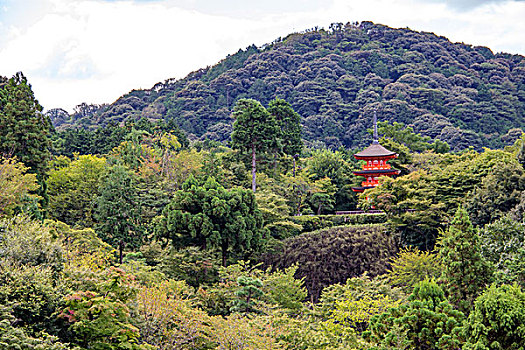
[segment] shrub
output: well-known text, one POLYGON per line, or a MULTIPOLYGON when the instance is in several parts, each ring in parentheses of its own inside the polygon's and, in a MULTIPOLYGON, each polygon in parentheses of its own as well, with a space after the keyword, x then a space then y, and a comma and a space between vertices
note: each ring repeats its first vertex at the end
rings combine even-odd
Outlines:
POLYGON ((294 264, 298 264, 297 276, 304 280, 312 301, 316 302, 323 288, 331 284, 344 282, 349 278, 358 276, 366 272, 373 276, 386 272, 388 261, 397 251, 397 247, 394 237, 388 234, 382 226, 365 225, 363 226, 340 226, 303 234, 283 241, 283 245, 276 252, 267 254, 262 257, 265 264, 276 268, 283 269, 294 264))

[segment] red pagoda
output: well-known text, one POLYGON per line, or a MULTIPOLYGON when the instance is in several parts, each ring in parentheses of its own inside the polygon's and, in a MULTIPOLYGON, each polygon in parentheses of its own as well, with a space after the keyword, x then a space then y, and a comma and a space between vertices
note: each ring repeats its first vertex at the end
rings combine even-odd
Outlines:
POLYGON ((379 184, 378 179, 381 176, 389 176, 398 175, 400 171, 391 168, 390 164, 386 164, 389 159, 397 158, 398 154, 387 149, 380 145, 378 140, 377 125, 377 117, 374 110, 374 139, 371 145, 359 153, 354 154, 354 157, 359 160, 365 160, 366 162, 363 166, 362 170, 352 172, 356 175, 365 177, 365 181, 362 182, 361 187, 354 187, 351 189, 355 192, 362 192, 367 189, 375 187, 379 184))

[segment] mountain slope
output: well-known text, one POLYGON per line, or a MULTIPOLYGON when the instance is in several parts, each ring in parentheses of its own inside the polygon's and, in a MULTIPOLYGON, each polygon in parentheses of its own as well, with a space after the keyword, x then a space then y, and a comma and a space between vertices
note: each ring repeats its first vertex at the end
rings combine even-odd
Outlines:
POLYGON ((303 137, 310 142, 321 142, 330 147, 346 146, 353 147, 369 142, 364 135, 371 122, 372 110, 377 109, 379 120, 397 121, 412 125, 417 132, 446 141, 456 150, 472 146, 478 149, 484 146, 499 147, 511 141, 519 131, 513 128, 525 128, 525 57, 518 55, 494 54, 487 48, 455 43, 434 34, 404 29, 395 29, 369 22, 333 24, 329 30, 319 29, 289 35, 261 48, 252 46, 226 58, 215 66, 199 70, 180 80, 168 80, 148 90, 135 90, 123 96, 111 105, 103 106, 86 115, 74 115, 60 121, 60 126, 77 125, 92 126, 114 121, 120 122, 130 118, 173 119, 193 138, 206 137, 223 141, 228 139, 232 121, 230 115, 236 100, 243 97, 255 98, 265 104, 275 97, 286 99, 303 118, 303 137))

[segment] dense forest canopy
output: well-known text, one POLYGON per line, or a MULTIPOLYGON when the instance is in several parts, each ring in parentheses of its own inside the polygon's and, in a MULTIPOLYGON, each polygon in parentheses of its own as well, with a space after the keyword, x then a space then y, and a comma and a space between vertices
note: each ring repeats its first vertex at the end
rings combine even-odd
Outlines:
POLYGON ((525 134, 523 128, 523 85, 519 85, 523 56, 494 55, 487 49, 454 44, 430 34, 391 29, 366 22, 295 34, 262 48, 251 47, 208 69, 148 91, 135 92, 110 106, 79 105, 72 116, 58 108, 45 115, 22 72, 9 79, 0 76, 0 349, 16 350, 205 350, 212 349, 271 350, 525 349, 525 134), (358 196, 350 189, 362 181, 352 173, 362 165, 350 147, 369 141, 365 136, 370 109, 377 109, 383 120, 377 124, 380 144, 399 154, 389 162, 400 176, 378 178, 379 185, 358 196), (266 85, 280 68, 282 80, 271 89, 266 85), (477 150, 482 144, 509 145, 477 150), (126 99, 144 103, 127 108, 126 99), (408 37, 426 38, 425 45, 408 37), (431 61, 437 51, 443 60, 431 61), (110 115, 120 105, 122 114, 110 115), (257 72, 260 82, 248 77, 257 72), (225 116, 218 124, 214 116, 225 116))
POLYGON ((510 144, 521 134, 514 129, 525 127, 525 58, 519 55, 495 54, 488 48, 453 42, 432 33, 419 32, 406 28, 396 29, 370 22, 356 23, 335 23, 327 30, 318 28, 299 33, 294 33, 261 47, 251 46, 227 57, 216 65, 193 72, 183 79, 169 79, 148 90, 135 90, 123 96, 111 105, 79 105, 71 116, 59 109, 49 110, 49 115, 58 129, 74 126, 92 128, 109 123, 141 118, 174 120, 193 139, 229 140, 233 121, 230 116, 234 105, 241 98, 252 98, 266 104, 276 97, 286 100, 302 118, 303 138, 310 142, 318 142, 331 148, 363 146, 366 142, 363 137, 369 124, 372 110, 377 109, 380 120, 401 122, 412 126, 417 133, 446 141, 456 151, 472 146, 479 151, 482 146, 497 147, 510 144))

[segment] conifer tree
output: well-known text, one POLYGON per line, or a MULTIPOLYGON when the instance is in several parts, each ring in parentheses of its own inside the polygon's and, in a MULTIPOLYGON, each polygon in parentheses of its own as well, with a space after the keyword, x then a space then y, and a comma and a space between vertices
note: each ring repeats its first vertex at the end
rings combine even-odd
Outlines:
MULTIPOLYGON (((49 118, 41 113, 43 108, 36 100, 30 85, 24 75, 20 72, 8 80, 0 78, 0 156, 14 157, 28 167, 30 173, 35 173, 40 187, 37 193, 41 198, 41 204, 47 207, 47 189, 45 179, 50 153, 51 142, 49 136, 49 132, 52 127, 49 118)), ((41 212, 36 212, 35 216, 40 216, 41 212)))
POLYGON ((473 227, 467 212, 463 207, 459 207, 448 229, 443 234, 439 242, 439 255, 441 259, 443 268, 442 276, 449 299, 460 310, 468 314, 476 298, 491 281, 493 276, 492 267, 481 255, 481 244, 479 236, 473 227))
POLYGON ((138 207, 138 203, 136 189, 132 175, 128 169, 121 165, 115 165, 108 169, 99 189, 100 194, 97 200, 96 218, 98 222, 96 226, 96 230, 103 240, 113 245, 118 245, 119 251, 119 262, 122 263, 123 251, 126 245, 138 246, 141 239, 139 221, 140 208, 138 207))
POLYGON ((235 120, 231 137, 232 141, 231 146, 245 154, 249 154, 251 158, 252 178, 252 191, 256 192, 256 169, 258 156, 264 153, 276 149, 278 138, 280 133, 275 119, 259 102, 252 99, 240 99, 234 108, 233 116, 235 120))
POLYGON ((41 184, 47 167, 47 162, 50 156, 50 145, 49 132, 51 127, 49 118, 42 114, 42 107, 35 98, 32 89, 25 76, 20 72, 4 83, 0 83, 0 153, 9 156, 14 156, 26 166, 29 167, 31 173, 36 173, 41 184))

